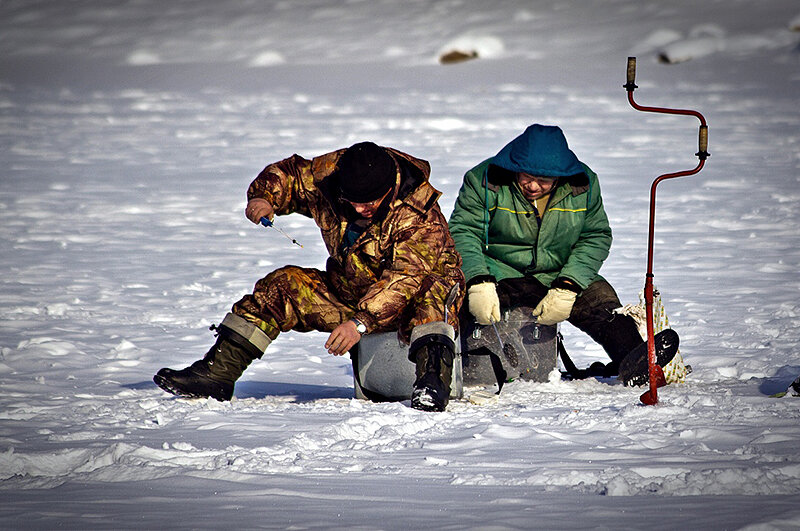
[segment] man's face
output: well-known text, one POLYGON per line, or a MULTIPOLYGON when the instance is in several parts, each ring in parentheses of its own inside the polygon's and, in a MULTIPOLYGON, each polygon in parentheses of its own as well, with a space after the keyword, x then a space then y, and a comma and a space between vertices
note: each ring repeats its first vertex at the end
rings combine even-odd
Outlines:
POLYGON ((538 199, 548 194, 552 189, 557 179, 536 176, 521 172, 517 172, 517 182, 524 196, 530 201, 538 199))
POLYGON ((346 200, 360 216, 366 219, 371 219, 375 214, 383 201, 391 191, 390 189, 381 197, 373 201, 364 203, 359 203, 346 200))

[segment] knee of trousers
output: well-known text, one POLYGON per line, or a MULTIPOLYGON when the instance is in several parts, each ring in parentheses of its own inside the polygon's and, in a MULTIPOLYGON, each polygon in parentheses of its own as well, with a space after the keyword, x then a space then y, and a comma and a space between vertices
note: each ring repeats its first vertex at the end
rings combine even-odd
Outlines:
POLYGON ((288 289, 296 288, 307 283, 301 281, 308 276, 300 266, 289 266, 282 267, 271 272, 260 280, 256 282, 255 291, 265 293, 271 291, 270 287, 279 291, 284 291, 288 289))
POLYGON ((307 273, 299 266, 286 266, 271 272, 266 276, 256 282, 252 294, 244 296, 237 304, 244 311, 250 313, 253 306, 261 310, 268 307, 283 307, 286 301, 295 299, 298 293, 303 292, 305 287, 312 284, 307 273))
POLYGON ((571 316, 570 321, 575 320, 579 322, 602 322, 610 320, 613 315, 613 310, 621 307, 621 303, 615 290, 606 280, 598 280, 589 285, 576 299, 571 316))

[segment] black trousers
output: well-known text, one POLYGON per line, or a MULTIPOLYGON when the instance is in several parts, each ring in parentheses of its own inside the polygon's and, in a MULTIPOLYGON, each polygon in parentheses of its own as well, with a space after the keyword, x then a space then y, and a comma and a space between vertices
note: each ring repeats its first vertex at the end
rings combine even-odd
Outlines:
MULTIPOLYGON (((577 298, 567 321, 587 334, 602 347, 611 359, 611 367, 615 369, 623 358, 635 347, 643 342, 635 322, 631 317, 613 312, 622 305, 613 287, 606 280, 598 280, 590 284, 577 298)), ((521 305, 534 307, 541 301, 549 289, 533 277, 523 277, 500 280, 497 285, 497 290, 501 309, 513 308, 521 305)))

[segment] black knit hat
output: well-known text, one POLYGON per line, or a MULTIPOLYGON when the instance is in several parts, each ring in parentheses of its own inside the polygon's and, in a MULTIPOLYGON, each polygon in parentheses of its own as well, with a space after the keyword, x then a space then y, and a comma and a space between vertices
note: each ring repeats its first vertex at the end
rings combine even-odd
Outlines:
POLYGON ((371 142, 362 142, 347 148, 341 156, 332 175, 338 184, 342 197, 347 200, 358 203, 367 203, 380 198, 384 195, 396 184, 396 168, 393 158, 382 148, 371 142))

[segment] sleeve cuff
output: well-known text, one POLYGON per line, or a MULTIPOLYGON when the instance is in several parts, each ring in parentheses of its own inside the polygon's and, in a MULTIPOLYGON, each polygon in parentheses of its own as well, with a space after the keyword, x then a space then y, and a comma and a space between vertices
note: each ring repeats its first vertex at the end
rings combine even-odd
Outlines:
POLYGON ((565 277, 557 277, 551 284, 550 288, 556 288, 565 289, 573 292, 577 294, 580 294, 582 290, 578 284, 572 280, 565 277))
POLYGON ((369 333, 375 328, 375 324, 372 318, 369 313, 363 311, 359 311, 354 314, 352 318, 356 319, 360 322, 367 328, 365 333, 369 333))
POLYGON ((469 280, 466 284, 467 289, 474 285, 489 282, 496 284, 498 283, 495 277, 491 275, 478 275, 469 280))

